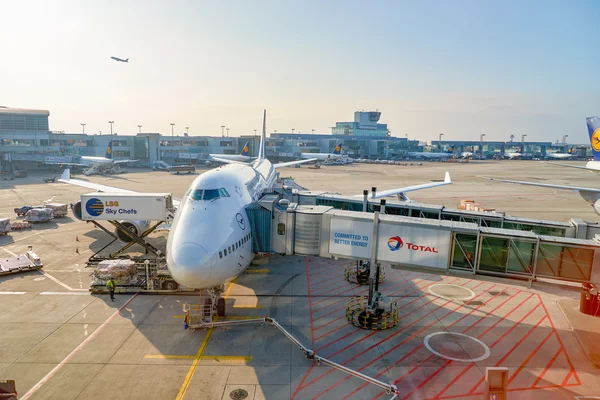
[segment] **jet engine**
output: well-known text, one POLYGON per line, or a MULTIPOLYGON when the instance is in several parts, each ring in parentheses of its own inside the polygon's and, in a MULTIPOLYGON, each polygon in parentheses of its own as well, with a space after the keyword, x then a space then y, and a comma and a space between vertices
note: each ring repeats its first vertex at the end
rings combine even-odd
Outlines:
POLYGON ((592 205, 596 214, 600 215, 600 200, 596 200, 592 205))
MULTIPOLYGON (((123 226, 126 229, 133 233, 137 236, 140 236, 150 225, 150 221, 119 221, 123 226)), ((73 206, 72 211, 75 218, 82 221, 81 201, 77 201, 73 206)), ((131 238, 124 232, 120 229, 116 228, 115 231, 116 236, 123 242, 132 242, 131 238)))

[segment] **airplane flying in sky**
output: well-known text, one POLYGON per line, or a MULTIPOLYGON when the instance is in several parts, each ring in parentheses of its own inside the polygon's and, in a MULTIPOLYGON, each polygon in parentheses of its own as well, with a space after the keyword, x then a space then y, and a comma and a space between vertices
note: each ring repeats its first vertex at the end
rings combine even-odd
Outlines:
POLYGON ((129 58, 126 59, 122 59, 117 57, 111 56, 111 60, 112 59, 119 62, 123 62, 127 63, 129 59, 129 58))
POLYGON ((104 157, 84 156, 80 156, 80 163, 54 162, 44 162, 45 164, 52 165, 64 165, 84 167, 93 167, 113 165, 124 164, 137 161, 139 160, 114 160, 112 154, 112 141, 110 141, 107 147, 106 153, 104 157))
POLYGON ((252 158, 249 152, 249 148, 250 142, 246 142, 243 147, 242 151, 239 155, 221 154, 209 154, 211 160, 223 162, 232 161, 250 161, 252 158))
MULTIPOLYGON (((488 180, 510 183, 558 189, 575 191, 579 193, 583 199, 590 203, 596 213, 600 215, 600 189, 574 186, 529 182, 508 180, 491 178, 487 178, 488 180)), ((597 116, 586 118, 592 149, 594 160, 587 163, 586 166, 577 166, 568 164, 552 163, 547 163, 558 165, 589 170, 596 172, 600 172, 600 119, 597 116)))
POLYGON ((342 156, 341 151, 342 153, 342 142, 339 142, 331 153, 301 153, 300 156, 301 159, 315 159, 319 161, 323 161, 336 160, 340 159, 342 156))
MULTIPOLYGON (((246 211, 247 206, 260 198, 263 192, 272 188, 278 177, 277 168, 310 162, 316 159, 302 160, 273 164, 266 158, 266 110, 265 110, 258 158, 251 163, 228 160, 228 164, 208 171, 198 176, 192 183, 181 200, 173 202, 177 210, 168 235, 167 246, 167 266, 172 276, 179 284, 196 289, 207 289, 211 297, 209 303, 216 306, 218 315, 225 315, 225 301, 220 296, 224 288, 224 284, 239 276, 250 264, 253 258, 251 246, 253 236, 246 211)), ((444 182, 435 182, 379 192, 369 195, 373 198, 398 195, 402 195, 406 192, 446 185, 452 183, 447 172, 444 182)), ((128 190, 104 186, 87 181, 70 179, 68 169, 58 181, 110 193, 133 192, 128 190)), ((79 201, 74 208, 74 214, 81 206, 79 201)))

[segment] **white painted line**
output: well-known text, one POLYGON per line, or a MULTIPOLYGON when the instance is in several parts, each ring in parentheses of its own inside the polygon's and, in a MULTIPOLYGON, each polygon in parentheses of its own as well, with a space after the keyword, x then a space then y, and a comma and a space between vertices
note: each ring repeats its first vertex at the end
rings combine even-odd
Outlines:
POLYGON ((62 282, 53 276, 42 270, 39 270, 39 272, 61 286, 65 288, 70 291, 83 291, 87 292, 89 290, 85 289, 74 289, 62 282))
POLYGON ((41 292, 40 295, 75 295, 84 296, 91 295, 87 289, 86 292, 74 292, 76 291, 70 292, 41 292))
POLYGON ((19 295, 26 294, 26 292, 17 292, 3 291, 5 292, 0 292, 0 295, 19 295))
POLYGON ((436 332, 426 336, 424 339, 424 346, 432 353, 442 358, 454 361, 461 362, 476 362, 484 360, 488 358, 491 354, 489 347, 484 343, 478 339, 465 334, 453 332, 436 332), (438 335, 453 335, 466 337, 476 342, 482 346, 484 350, 484 354, 478 358, 472 359, 471 358, 463 359, 447 356, 436 351, 429 345, 429 341, 432 337, 438 335))
POLYGON ((117 310, 101 325, 89 336, 78 346, 57 365, 22 397, 21 396, 21 400, 27 400, 36 392, 57 372, 80 350, 96 336, 106 325, 128 305, 139 293, 136 293, 124 304, 117 310))
POLYGON ((471 289, 459 285, 449 284, 435 284, 428 287, 428 289, 429 293, 437 297, 443 298, 443 299, 451 301, 453 300, 466 301, 473 299, 476 295, 471 289), (435 293, 433 290, 434 287, 438 287, 439 286, 453 286, 466 290, 471 293, 470 294, 470 295, 466 297, 460 297, 462 298, 454 297, 448 298, 439 294, 435 293))
POLYGON ((2 250, 14 257, 18 257, 18 255, 11 251, 5 248, 0 248, 2 250))

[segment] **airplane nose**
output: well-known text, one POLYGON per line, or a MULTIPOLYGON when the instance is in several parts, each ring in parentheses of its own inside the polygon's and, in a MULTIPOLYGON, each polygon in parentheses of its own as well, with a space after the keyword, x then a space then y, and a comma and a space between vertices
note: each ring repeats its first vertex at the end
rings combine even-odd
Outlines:
POLYGON ((212 268, 212 261, 208 253, 204 248, 197 244, 192 242, 185 242, 172 249, 169 259, 168 266, 170 272, 175 281, 182 285, 192 288, 205 288, 207 283, 211 280, 212 268))

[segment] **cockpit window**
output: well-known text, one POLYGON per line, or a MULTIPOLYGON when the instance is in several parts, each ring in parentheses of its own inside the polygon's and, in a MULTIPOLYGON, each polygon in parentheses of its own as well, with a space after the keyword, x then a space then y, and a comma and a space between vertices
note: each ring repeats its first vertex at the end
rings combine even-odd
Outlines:
POLYGON ((190 196, 193 200, 202 200, 209 201, 223 197, 231 197, 225 188, 221 188, 219 189, 197 189, 192 192, 190 196))

